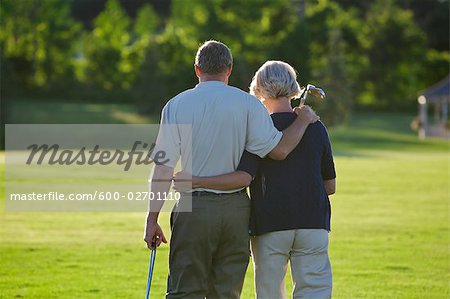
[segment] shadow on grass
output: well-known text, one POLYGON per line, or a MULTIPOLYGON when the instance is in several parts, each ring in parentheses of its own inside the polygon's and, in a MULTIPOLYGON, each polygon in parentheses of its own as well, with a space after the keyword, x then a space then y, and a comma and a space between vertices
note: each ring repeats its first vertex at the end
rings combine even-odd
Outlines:
POLYGON ((6 108, 7 110, 6 123, 15 124, 27 124, 31 123, 38 124, 53 124, 51 123, 72 124, 92 123, 101 124, 140 124, 144 123, 148 124, 157 122, 159 118, 140 114, 135 106, 128 104, 89 103, 48 100, 37 100, 16 99, 7 101, 6 108))

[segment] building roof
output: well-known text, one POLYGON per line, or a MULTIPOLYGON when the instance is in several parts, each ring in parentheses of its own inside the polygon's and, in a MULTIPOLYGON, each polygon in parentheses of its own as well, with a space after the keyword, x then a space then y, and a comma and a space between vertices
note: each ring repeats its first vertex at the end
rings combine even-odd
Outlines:
POLYGON ((427 89, 421 92, 420 94, 423 95, 430 101, 441 99, 442 97, 446 97, 448 100, 450 96, 450 75, 448 75, 448 76, 437 83, 433 85, 427 89))

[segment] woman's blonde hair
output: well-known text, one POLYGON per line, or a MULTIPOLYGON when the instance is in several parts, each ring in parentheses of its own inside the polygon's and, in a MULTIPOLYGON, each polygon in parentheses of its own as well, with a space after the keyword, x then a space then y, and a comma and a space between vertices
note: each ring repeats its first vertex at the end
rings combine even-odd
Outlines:
POLYGON ((250 93, 260 99, 276 99, 280 97, 286 97, 290 99, 299 97, 300 95, 301 89, 297 81, 297 75, 295 69, 288 64, 282 61, 267 61, 260 67, 253 77, 250 87, 250 93))

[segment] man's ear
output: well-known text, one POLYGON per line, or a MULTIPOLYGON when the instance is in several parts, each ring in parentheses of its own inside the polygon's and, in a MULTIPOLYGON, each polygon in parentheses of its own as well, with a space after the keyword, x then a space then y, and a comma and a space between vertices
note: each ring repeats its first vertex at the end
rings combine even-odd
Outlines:
POLYGON ((197 65, 194 64, 194 69, 197 77, 200 78, 200 70, 197 65))
POLYGON ((228 69, 226 74, 228 78, 231 74, 232 70, 232 66, 231 65, 229 69, 228 69))

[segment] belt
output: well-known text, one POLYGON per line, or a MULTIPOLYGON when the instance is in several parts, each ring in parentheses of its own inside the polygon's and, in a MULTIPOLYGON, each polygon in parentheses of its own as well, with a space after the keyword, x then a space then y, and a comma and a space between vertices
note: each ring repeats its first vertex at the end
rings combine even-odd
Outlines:
POLYGON ((187 193, 187 195, 196 196, 226 196, 238 194, 245 194, 247 193, 246 188, 242 189, 242 190, 230 193, 216 193, 208 191, 194 191, 191 193, 187 193))

